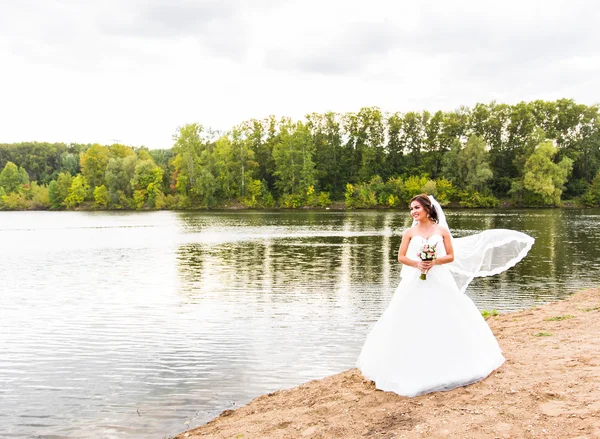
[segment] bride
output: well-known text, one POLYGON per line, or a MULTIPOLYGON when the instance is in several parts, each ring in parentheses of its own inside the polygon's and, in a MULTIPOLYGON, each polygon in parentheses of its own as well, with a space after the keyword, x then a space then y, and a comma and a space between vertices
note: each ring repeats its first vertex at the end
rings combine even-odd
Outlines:
POLYGON ((377 388, 410 397, 432 392, 448 390, 482 380, 506 361, 490 329, 477 308, 464 291, 474 277, 497 274, 513 266, 525 256, 533 244, 533 238, 520 232, 500 229, 489 230, 463 238, 452 238, 441 205, 431 196, 421 194, 411 200, 410 209, 414 225, 404 233, 399 251, 398 260, 402 263, 401 280, 387 308, 368 335, 358 359, 357 366, 366 378, 374 381, 377 388), (430 261, 423 261, 417 255, 425 245, 436 248, 436 258, 430 261))

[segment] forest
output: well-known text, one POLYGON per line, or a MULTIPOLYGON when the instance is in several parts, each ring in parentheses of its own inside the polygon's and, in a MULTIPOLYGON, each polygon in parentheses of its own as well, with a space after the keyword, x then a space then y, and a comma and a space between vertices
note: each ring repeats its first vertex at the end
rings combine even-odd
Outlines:
POLYGON ((215 131, 194 123, 178 127, 171 149, 150 149, 119 144, 108 145, 31 142, 0 144, 0 210, 186 209, 223 208, 323 208, 333 205, 348 208, 405 208, 411 197, 422 192, 435 195, 443 205, 474 207, 521 206, 530 207, 559 207, 565 205, 600 206, 600 123, 599 106, 578 104, 569 98, 555 101, 536 101, 513 104, 477 104, 472 108, 462 107, 454 111, 386 113, 375 107, 363 108, 354 113, 312 113, 297 121, 273 116, 245 121, 225 132, 215 131))

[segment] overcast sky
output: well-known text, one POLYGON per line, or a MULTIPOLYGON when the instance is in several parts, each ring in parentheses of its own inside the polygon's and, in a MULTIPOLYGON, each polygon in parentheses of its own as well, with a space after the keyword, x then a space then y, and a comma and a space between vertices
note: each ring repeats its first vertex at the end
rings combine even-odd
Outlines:
POLYGON ((135 146, 169 149, 178 126, 193 122, 224 131, 243 121, 273 115, 299 119, 309 112, 354 112, 365 106, 377 106, 387 112, 450 109, 493 101, 512 104, 523 100, 569 98, 588 105, 600 102, 600 7, 596 1, 576 0, 430 1, 278 0, 0 0, 0 142, 51 141, 110 144, 116 141, 135 146))

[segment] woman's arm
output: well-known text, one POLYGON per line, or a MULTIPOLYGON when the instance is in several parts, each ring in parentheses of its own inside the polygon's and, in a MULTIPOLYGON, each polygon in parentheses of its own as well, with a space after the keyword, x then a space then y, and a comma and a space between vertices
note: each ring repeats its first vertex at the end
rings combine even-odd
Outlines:
POLYGON ((444 246, 446 251, 446 255, 433 260, 431 265, 439 265, 454 262, 454 252, 450 233, 445 227, 440 227, 442 234, 444 246))
POLYGON ((409 244, 412 237, 412 229, 408 229, 403 235, 401 243, 398 254, 398 261, 403 264, 416 268, 418 268, 419 261, 412 260, 406 256, 407 249, 409 244))

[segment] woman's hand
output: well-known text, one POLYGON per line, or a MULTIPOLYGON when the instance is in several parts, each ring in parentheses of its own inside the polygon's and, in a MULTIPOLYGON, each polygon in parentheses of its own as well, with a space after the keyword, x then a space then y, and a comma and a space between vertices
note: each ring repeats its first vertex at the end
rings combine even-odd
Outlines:
POLYGON ((419 261, 416 268, 418 268, 421 272, 426 273, 432 268, 434 264, 434 260, 430 261, 419 261))

